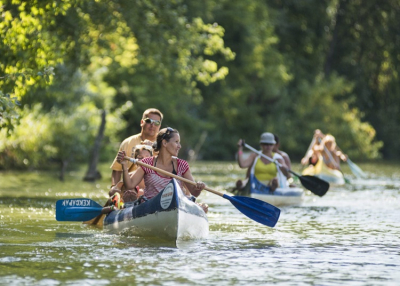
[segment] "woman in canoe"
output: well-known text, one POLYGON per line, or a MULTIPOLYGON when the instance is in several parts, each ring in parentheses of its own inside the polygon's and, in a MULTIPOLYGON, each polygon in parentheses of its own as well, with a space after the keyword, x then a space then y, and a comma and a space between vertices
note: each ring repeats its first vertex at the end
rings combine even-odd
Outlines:
POLYGON ((315 129, 314 136, 309 148, 309 149, 304 157, 300 162, 304 165, 310 164, 309 165, 315 166, 319 163, 322 164, 322 160, 328 168, 335 170, 340 170, 340 161, 347 161, 347 155, 343 153, 338 149, 335 138, 330 134, 324 135, 319 129, 315 129))
MULTIPOLYGON (((146 158, 141 161, 144 163, 158 168, 173 174, 180 176, 189 180, 194 181, 187 161, 177 158, 181 145, 179 132, 175 129, 168 127, 159 131, 156 141, 153 145, 154 152, 158 152, 158 155, 146 158)), ((133 173, 129 175, 127 167, 128 162, 124 159, 126 155, 124 151, 120 151, 117 157, 117 161, 122 165, 123 173, 123 178, 125 187, 132 190, 144 179, 145 188, 144 189, 144 195, 147 199, 151 199, 164 189, 166 185, 170 182, 171 178, 164 175, 162 175, 151 169, 141 166, 133 173)), ((198 181, 195 186, 177 180, 182 189, 187 188, 192 196, 198 197, 206 185, 202 182, 198 181)), ((203 209, 207 210, 209 206, 202 205, 203 209)))
POLYGON ((284 180, 286 183, 286 178, 290 177, 284 160, 282 156, 277 153, 273 153, 273 149, 276 142, 273 133, 266 132, 261 135, 260 142, 261 149, 263 154, 275 160, 281 164, 279 168, 274 163, 260 156, 255 153, 251 153, 245 160, 243 157, 243 143, 242 139, 239 140, 238 145, 238 163, 241 168, 247 168, 252 167, 252 171, 255 177, 262 183, 270 187, 271 192, 275 191, 276 188, 280 185, 284 185, 284 180))

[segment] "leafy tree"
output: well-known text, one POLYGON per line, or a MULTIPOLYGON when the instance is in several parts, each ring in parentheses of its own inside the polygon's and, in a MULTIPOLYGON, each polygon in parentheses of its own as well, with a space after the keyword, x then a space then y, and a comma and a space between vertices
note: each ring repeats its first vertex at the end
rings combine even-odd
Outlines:
POLYGON ((33 169, 39 166, 44 167, 48 165, 48 159, 55 154, 55 148, 49 144, 52 134, 48 131, 51 119, 48 115, 41 113, 41 106, 38 105, 31 109, 27 107, 23 109, 20 125, 10 135, 4 127, 0 132, 0 166, 4 169, 33 169))
POLYGON ((0 1, 0 12, 1 16, 0 27, 0 44, 0 84, 1 88, 0 92, 2 116, 1 127, 12 129, 15 123, 12 119, 18 118, 18 113, 14 98, 19 101, 26 95, 30 87, 34 85, 44 85, 52 80, 52 67, 61 61, 62 55, 65 50, 56 37, 49 32, 54 23, 54 18, 65 13, 71 4, 71 1, 22 1, 14 0, 12 1, 0 1), (44 76, 46 81, 42 80, 44 76))
MULTIPOLYGON (((125 109, 125 118, 137 117, 149 106, 162 104, 172 122, 188 122, 185 129, 190 129, 199 118, 185 113, 177 113, 173 110, 195 110, 202 99, 196 86, 198 82, 206 84, 222 79, 227 73, 227 68, 219 66, 209 58, 216 53, 221 53, 228 59, 233 59, 233 53, 222 44, 223 29, 217 25, 205 24, 199 17, 189 22, 185 16, 186 11, 181 1, 166 3, 162 1, 110 1, 106 2, 86 1, 4 1, 4 5, 0 5, 5 21, 1 22, 1 28, 7 31, 0 38, 3 44, 0 50, 3 89, 23 103, 21 104, 35 109, 36 103, 41 102, 40 113, 56 113, 73 127, 77 119, 73 116, 85 104, 92 102, 99 111, 111 111, 107 117, 111 117, 125 109), (54 65, 55 76, 51 74, 46 83, 41 84, 32 71, 45 68, 54 65), (14 77, 12 81, 6 81, 11 75, 32 73, 30 77, 14 77), (83 77, 83 81, 79 83, 79 77, 83 77), (124 107, 131 105, 130 111, 124 107), (116 102, 112 101, 116 93, 116 102)), ((53 146, 62 146, 57 149, 58 159, 65 163, 70 158, 62 157, 61 150, 72 146, 71 131, 61 128, 57 132, 65 132, 65 136, 54 137, 53 146)), ((9 99, 5 104, 12 111, 15 107, 9 99)), ((77 154, 84 153, 83 148, 80 152, 70 149, 77 154)), ((115 136, 105 138, 112 141, 115 136)), ((57 119, 51 124, 57 124, 57 119)))
POLYGON ((224 42, 236 53, 235 60, 228 62, 223 58, 217 55, 213 58, 221 65, 226 65, 229 70, 229 74, 225 79, 210 86, 202 85, 202 92, 204 99, 201 111, 201 116, 207 118, 208 124, 204 127, 208 129, 209 137, 204 145, 202 158, 215 160, 222 159, 232 159, 236 146, 237 141, 240 137, 250 140, 259 136, 271 123, 270 113, 277 113, 276 104, 282 99, 286 86, 292 77, 285 64, 282 56, 276 48, 278 40, 274 32, 273 19, 267 5, 262 1, 245 2, 241 1, 206 1, 205 6, 209 9, 202 9, 200 3, 188 2, 192 17, 196 17, 197 10, 201 12, 201 16, 211 22, 217 23, 225 28, 224 42))
POLYGON ((316 128, 336 136, 339 146, 353 158, 377 158, 382 144, 377 138, 386 142, 384 154, 396 156, 398 152, 392 151, 398 138, 399 106, 397 76, 399 72, 398 44, 399 4, 393 0, 382 3, 376 0, 368 2, 341 0, 275 0, 266 2, 260 0, 238 1, 216 0, 192 1, 135 0, 89 1, 77 0, 61 1, 57 0, 25 1, 0 1, 0 44, 0 111, 2 147, 6 152, 1 155, 3 166, 12 166, 8 158, 32 162, 31 166, 39 166, 39 157, 65 162, 72 159, 64 157, 63 150, 75 153, 75 161, 86 161, 94 144, 101 153, 101 158, 109 160, 123 138, 139 131, 139 121, 144 108, 157 107, 166 115, 162 126, 173 126, 180 130, 186 151, 194 149, 200 152, 200 159, 233 159, 238 137, 244 138, 252 145, 257 145, 260 132, 269 131, 279 134, 284 149, 294 157, 302 157, 316 128), (23 135, 33 121, 29 111, 51 132, 55 132, 59 138, 43 135, 39 129, 33 136, 44 136, 46 144, 23 135), (55 127, 63 121, 71 128, 86 127, 90 132, 73 139, 74 130, 55 127), (31 155, 16 134, 42 149, 31 155), (17 148, 14 152, 10 147, 12 142, 17 148), (106 114, 102 125, 100 114, 106 114), (17 118, 21 118, 21 126, 17 125, 17 118), (96 137, 104 140, 102 145, 96 137))
POLYGON ((206 121, 200 112, 203 99, 199 86, 208 85, 224 78, 228 73, 228 69, 223 65, 218 65, 213 59, 214 55, 219 55, 227 61, 232 60, 234 56, 230 49, 225 47, 223 39, 224 29, 216 24, 206 24, 200 17, 188 18, 186 9, 183 1, 166 2, 161 0, 147 1, 138 0, 133 4, 129 1, 118 1, 115 11, 121 15, 134 35, 138 46, 137 63, 134 68, 122 66, 116 63, 110 65, 111 72, 104 78, 109 85, 117 87, 117 93, 115 99, 116 106, 123 105, 127 100, 133 103, 132 108, 125 116, 129 128, 119 137, 123 138, 139 131, 139 122, 144 109, 151 107, 159 108, 165 116, 164 125, 178 127, 185 141, 185 146, 193 146, 205 125, 206 121))
POLYGON ((332 56, 332 41, 337 38, 331 34, 332 26, 336 19, 335 12, 337 1, 277 1, 270 2, 269 6, 273 8, 277 23, 275 31, 279 39, 278 48, 283 55, 289 71, 294 75, 287 88, 286 97, 281 103, 282 109, 280 114, 275 114, 278 118, 275 132, 283 134, 283 142, 287 141, 286 145, 297 157, 301 154, 300 149, 306 150, 314 130, 318 128, 324 132, 333 134, 341 145, 349 148, 343 150, 359 158, 375 158, 379 156, 378 150, 382 147, 382 142, 376 141, 374 129, 367 121, 363 113, 358 111, 357 106, 353 104, 356 98, 354 91, 356 84, 352 79, 338 73, 329 72, 328 63, 332 56), (291 130, 302 130, 304 133, 296 133, 291 130), (351 125, 348 118, 352 118, 351 125), (284 129, 279 130, 284 125, 284 129))
POLYGON ((399 114, 400 99, 397 95, 400 91, 400 87, 398 83, 398 75, 400 71, 400 58, 398 52, 400 48, 400 37, 398 28, 400 24, 399 16, 400 10, 400 1, 357 1, 339 0, 334 10, 335 21, 331 28, 332 33, 331 37, 329 55, 326 65, 327 73, 334 71, 352 81, 354 85, 355 100, 351 102, 351 106, 356 107, 365 115, 365 119, 376 129, 377 137, 385 142, 385 147, 382 152, 386 158, 400 158, 400 152, 395 143, 400 139, 399 114))

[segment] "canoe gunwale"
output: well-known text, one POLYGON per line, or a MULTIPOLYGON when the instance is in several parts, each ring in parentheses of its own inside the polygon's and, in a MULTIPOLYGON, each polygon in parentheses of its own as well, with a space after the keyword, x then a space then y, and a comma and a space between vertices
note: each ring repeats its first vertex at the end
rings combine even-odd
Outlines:
POLYGON ((288 188, 278 188, 273 192, 271 192, 270 187, 263 184, 256 179, 255 176, 251 176, 248 183, 250 188, 250 197, 262 200, 276 206, 293 205, 297 205, 301 204, 304 198, 304 190, 301 188, 295 187, 297 188, 286 187, 288 188))

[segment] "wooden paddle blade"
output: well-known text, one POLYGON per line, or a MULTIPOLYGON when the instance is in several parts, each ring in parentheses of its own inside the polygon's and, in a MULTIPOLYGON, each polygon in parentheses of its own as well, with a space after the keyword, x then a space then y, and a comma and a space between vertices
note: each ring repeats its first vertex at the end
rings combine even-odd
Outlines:
POLYGON ((279 219, 280 213, 280 209, 266 202, 256 199, 248 197, 240 196, 234 196, 232 197, 225 194, 224 193, 223 198, 228 199, 238 210, 251 219, 256 221, 262 224, 270 227, 274 227, 279 219))
POLYGON ((330 186, 329 183, 319 178, 314 176, 310 176, 306 175, 307 176, 299 176, 300 181, 304 187, 320 197, 324 196, 329 189, 330 186))
POLYGON ((83 221, 83 224, 86 224, 91 225, 96 227, 101 228, 103 227, 104 219, 106 215, 107 214, 101 214, 92 219, 88 221, 83 221))
POLYGON ((82 199, 70 199, 58 200, 56 203, 56 221, 88 221, 101 214, 103 207, 94 201, 90 199, 80 198, 82 199))
MULTIPOLYGON (((88 221, 83 221, 83 224, 86 224, 101 228, 103 227, 104 219, 106 215, 105 214, 101 214, 88 221)), ((110 203, 109 199, 103 206, 103 208, 109 205, 110 203)))

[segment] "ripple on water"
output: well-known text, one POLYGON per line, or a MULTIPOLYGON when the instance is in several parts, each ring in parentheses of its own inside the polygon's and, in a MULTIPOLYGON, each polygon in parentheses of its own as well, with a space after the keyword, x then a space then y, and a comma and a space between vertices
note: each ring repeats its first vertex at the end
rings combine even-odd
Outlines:
MULTIPOLYGON (((175 244, 158 239, 106 233, 79 223, 54 221, 54 204, 57 199, 80 194, 76 186, 82 186, 82 192, 101 203, 103 194, 101 187, 84 183, 79 178, 74 185, 40 184, 40 178, 36 178, 34 185, 23 179, 23 188, 17 188, 15 193, 7 191, 0 201, 0 264, 0 284, 15 285, 95 285, 129 284, 152 285, 263 285, 267 284, 289 285, 398 285, 400 281, 399 242, 400 232, 399 217, 400 179, 390 174, 369 175, 367 180, 351 179, 352 185, 332 187, 324 197, 320 198, 308 192, 304 202, 301 206, 281 208, 281 216, 275 228, 265 227, 244 216, 229 201, 209 193, 202 194, 199 200, 210 205, 209 221, 210 225, 210 235, 208 239, 197 241, 179 241, 175 244), (30 187, 30 192, 25 192, 26 186, 30 187)), ((233 178, 243 176, 234 167, 230 169, 223 164, 212 164, 198 167, 198 177, 220 191, 224 191, 233 178)))

